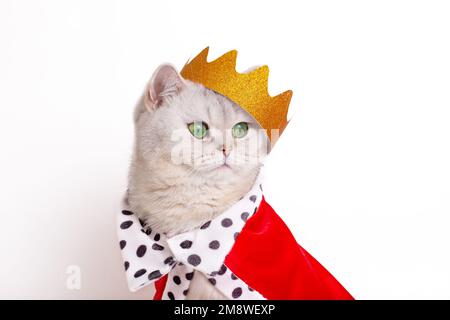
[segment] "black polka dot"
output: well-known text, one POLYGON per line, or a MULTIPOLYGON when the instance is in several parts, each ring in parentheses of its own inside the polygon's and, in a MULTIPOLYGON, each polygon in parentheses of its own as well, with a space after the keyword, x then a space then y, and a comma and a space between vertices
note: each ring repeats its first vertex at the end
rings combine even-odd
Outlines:
POLYGON ((245 222, 246 222, 249 216, 249 213, 247 212, 243 212, 241 215, 241 219, 245 222))
POLYGON ((122 214, 127 215, 133 215, 133 212, 132 212, 128 210, 122 210, 122 214))
POLYGON ((159 251, 164 250, 164 247, 158 244, 154 243, 152 246, 152 249, 155 250, 159 251))
POLYGON ((190 248, 192 245, 192 241, 188 240, 186 240, 182 242, 181 241, 180 246, 181 248, 186 249, 190 248))
POLYGON ((120 226, 121 229, 128 229, 133 223, 133 221, 129 220, 128 221, 122 222, 120 226))
POLYGON ((198 266, 201 262, 201 260, 200 256, 196 254, 193 254, 189 256, 188 259, 187 259, 190 264, 194 266, 198 266))
POLYGON ((260 184, 259 186, 261 191, 263 191, 262 185, 260 184))
POLYGON ((221 275, 225 274, 226 270, 227 272, 227 268, 223 263, 218 272, 219 275, 221 275))
POLYGON ((212 278, 207 279, 209 280, 209 281, 212 285, 216 285, 216 279, 212 278))
POLYGON ((154 237, 154 241, 159 241, 160 239, 160 234, 158 233, 156 233, 154 237))
POLYGON ((256 202, 257 197, 255 196, 257 195, 253 195, 248 198, 253 202, 256 202))
POLYGON ((228 218, 224 218, 221 222, 221 225, 224 227, 229 227, 233 224, 232 220, 228 218))
POLYGON ((233 280, 237 280, 238 279, 236 275, 233 274, 235 273, 231 273, 231 279, 233 280))
POLYGON ((219 273, 216 271, 214 271, 210 273, 211 276, 215 276, 219 273))
POLYGON ((236 240, 240 233, 239 232, 235 232, 234 235, 234 239, 236 242, 236 240))
POLYGON ((148 279, 151 280, 156 279, 162 276, 162 275, 159 270, 156 270, 152 272, 148 275, 148 279))
POLYGON ((145 221, 141 219, 138 219, 140 223, 140 224, 143 228, 145 225, 145 221))
POLYGON ((254 289, 250 287, 248 287, 248 290, 252 292, 254 291, 254 289))
POLYGON ((137 271, 136 271, 134 275, 134 278, 137 278, 143 275, 147 272, 146 269, 141 269, 137 271))
POLYGON ((145 231, 146 234, 149 235, 152 233, 152 230, 149 226, 145 231))
POLYGON ((189 281, 193 279, 194 273, 195 272, 189 272, 191 273, 186 273, 185 278, 186 276, 187 281, 188 279, 189 281))
POLYGON ((175 300, 174 294, 173 293, 169 291, 167 294, 170 300, 175 300))
POLYGON ((174 276, 173 279, 174 283, 178 285, 182 284, 181 283, 181 280, 179 276, 174 276))
POLYGON ((174 258, 171 256, 170 256, 164 260, 164 264, 172 264, 174 262, 174 258))
POLYGON ((144 245, 140 245, 142 246, 139 246, 136 252, 136 255, 139 257, 143 257, 145 254, 147 250, 147 247, 144 245))
POLYGON ((183 291, 183 294, 186 296, 187 295, 189 290, 187 289, 183 291))
POLYGON ((126 244, 126 241, 125 240, 121 240, 119 244, 120 244, 120 249, 121 249, 125 248, 126 244))
POLYGON ((127 271, 130 265, 128 261, 125 261, 124 264, 125 271, 127 271))
POLYGON ((211 241, 209 244, 209 248, 213 249, 217 249, 221 246, 220 245, 219 241, 215 240, 211 241))
POLYGON ((209 227, 211 223, 211 221, 207 221, 207 222, 203 224, 200 228, 201 229, 205 229, 209 227))
POLYGON ((237 298, 239 298, 242 294, 242 288, 239 287, 235 288, 232 292, 232 297, 236 299, 237 298))

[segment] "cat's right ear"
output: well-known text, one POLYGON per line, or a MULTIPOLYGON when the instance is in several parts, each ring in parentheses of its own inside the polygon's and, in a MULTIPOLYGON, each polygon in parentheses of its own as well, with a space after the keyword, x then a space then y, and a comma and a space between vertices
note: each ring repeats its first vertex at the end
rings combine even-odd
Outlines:
POLYGON ((171 65, 167 64, 163 64, 157 68, 152 77, 147 87, 144 101, 146 107, 148 111, 152 111, 156 109, 166 98, 174 95, 178 93, 185 85, 183 80, 175 68, 171 65))

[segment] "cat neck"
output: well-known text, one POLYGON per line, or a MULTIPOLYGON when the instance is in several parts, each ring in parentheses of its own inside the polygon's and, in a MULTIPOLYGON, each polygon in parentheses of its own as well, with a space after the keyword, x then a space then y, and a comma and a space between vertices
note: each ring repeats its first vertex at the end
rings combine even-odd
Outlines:
POLYGON ((196 178, 194 174, 188 174, 177 165, 164 172, 157 172, 152 168, 142 163, 133 165, 130 172, 128 201, 131 209, 148 225, 153 229, 171 236, 194 229, 219 215, 238 201, 252 188, 261 169, 257 168, 236 180, 208 181, 201 177, 196 178))

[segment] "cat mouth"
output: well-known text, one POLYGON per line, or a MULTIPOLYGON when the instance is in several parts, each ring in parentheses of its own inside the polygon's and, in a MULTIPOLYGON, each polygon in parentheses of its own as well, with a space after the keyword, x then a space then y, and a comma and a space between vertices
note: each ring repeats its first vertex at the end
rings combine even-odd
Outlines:
POLYGON ((218 166, 218 168, 217 166, 215 170, 221 170, 219 171, 226 170, 230 170, 232 169, 230 165, 228 163, 224 162, 224 163, 218 166))
POLYGON ((210 166, 207 170, 207 171, 212 172, 224 172, 229 170, 233 170, 233 169, 228 163, 224 161, 225 162, 219 163, 215 164, 217 165, 210 166))

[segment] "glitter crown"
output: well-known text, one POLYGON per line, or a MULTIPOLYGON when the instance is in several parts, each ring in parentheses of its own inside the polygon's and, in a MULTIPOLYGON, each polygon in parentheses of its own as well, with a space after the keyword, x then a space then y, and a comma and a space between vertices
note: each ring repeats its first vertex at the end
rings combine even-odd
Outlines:
POLYGON ((207 47, 194 58, 186 63, 180 73, 183 78, 202 85, 207 88, 225 96, 237 104, 245 110, 265 129, 272 144, 274 143, 285 128, 287 124, 287 114, 292 94, 291 90, 286 91, 278 95, 271 97, 268 92, 268 80, 269 68, 265 65, 258 68, 247 73, 239 73, 235 70, 236 64, 237 51, 233 50, 226 53, 212 62, 207 62, 209 47, 207 47))

